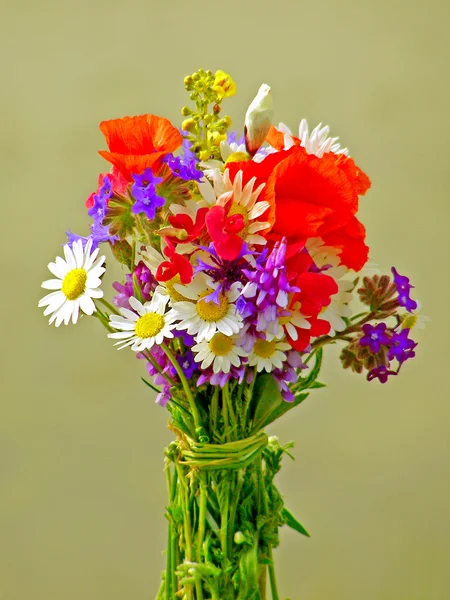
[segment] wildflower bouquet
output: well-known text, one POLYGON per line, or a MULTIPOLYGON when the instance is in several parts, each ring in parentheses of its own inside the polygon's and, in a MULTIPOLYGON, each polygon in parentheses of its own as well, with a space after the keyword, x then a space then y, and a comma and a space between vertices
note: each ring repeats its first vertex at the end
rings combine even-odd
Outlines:
POLYGON ((265 428, 303 402, 311 391, 324 385, 318 381, 324 346, 342 342, 342 366, 382 382, 398 374, 403 363, 414 356, 416 344, 410 337, 417 304, 410 296, 410 280, 392 268, 392 276, 375 274, 357 277, 368 258, 364 227, 356 216, 359 198, 370 188, 369 178, 321 124, 310 132, 306 121, 301 120, 298 138, 284 125, 272 126, 272 90, 264 84, 246 112, 243 137, 230 133, 231 119, 221 115, 223 99, 235 94, 236 85, 227 73, 200 70, 184 80, 193 104, 182 108, 184 120, 179 131, 167 119, 149 114, 101 122, 108 149, 99 152, 113 167, 99 176, 98 187, 85 203, 92 221, 88 237, 68 233, 63 256, 47 266, 55 278, 41 284, 51 292, 39 302, 54 325, 76 323, 81 313, 97 317, 119 349, 130 348, 143 363, 153 381, 143 380, 157 394, 156 402, 167 409, 175 439, 165 451, 166 461, 168 535, 166 565, 156 599, 264 600, 269 586, 272 599, 279 599, 272 550, 279 542, 278 529, 285 524, 304 535, 309 533, 288 509, 273 480, 292 444, 281 445, 276 437, 267 438, 265 428), (109 303, 100 288, 106 258, 99 255, 99 245, 106 244, 126 271, 124 282, 113 283, 116 294, 109 303), (349 307, 353 292, 360 304, 358 311, 349 307))

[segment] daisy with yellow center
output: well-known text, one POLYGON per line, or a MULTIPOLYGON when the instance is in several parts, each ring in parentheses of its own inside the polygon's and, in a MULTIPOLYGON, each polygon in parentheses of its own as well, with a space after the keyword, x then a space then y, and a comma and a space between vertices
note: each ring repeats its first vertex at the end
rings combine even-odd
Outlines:
POLYGON ((239 170, 232 183, 229 174, 230 170, 226 169, 223 175, 218 172, 214 174, 213 186, 207 181, 198 183, 199 189, 207 206, 219 205, 228 207, 227 216, 241 214, 244 221, 244 229, 238 233, 247 244, 266 244, 266 239, 258 233, 269 229, 271 225, 268 221, 259 219, 270 207, 269 201, 257 201, 264 187, 264 183, 253 189, 256 178, 251 178, 243 187, 243 173, 239 170))
POLYGON ((149 349, 155 344, 159 345, 163 343, 164 339, 169 339, 174 337, 172 331, 174 328, 175 314, 171 309, 166 313, 166 308, 169 298, 155 292, 151 300, 143 304, 133 296, 129 300, 130 305, 134 311, 124 308, 119 308, 121 315, 110 315, 110 326, 114 329, 119 331, 108 334, 108 337, 119 340, 115 345, 120 345, 119 350, 131 345, 132 351, 139 352, 149 349))
POLYGON ((209 297, 217 287, 208 277, 200 273, 187 286, 176 286, 188 301, 174 302, 172 306, 180 322, 177 326, 178 329, 186 330, 189 335, 195 336, 196 341, 211 340, 217 330, 227 336, 238 333, 242 327, 242 316, 237 313, 235 303, 240 293, 242 285, 238 282, 234 283, 225 293, 221 291, 218 295, 218 303, 209 297))
POLYGON ((291 350, 290 344, 282 341, 278 341, 274 339, 270 341, 261 339, 257 339, 251 352, 249 358, 249 366, 256 366, 258 373, 264 370, 269 373, 275 369, 281 369, 287 358, 285 351, 291 350))
POLYGON ((237 344, 235 336, 227 336, 220 332, 216 332, 209 341, 203 340, 192 347, 195 362, 201 362, 201 370, 212 367, 214 373, 229 373, 232 366, 237 367, 241 367, 241 357, 247 356, 247 352, 242 347, 237 344))
POLYGON ((49 321, 50 325, 54 322, 57 327, 63 323, 67 325, 71 320, 75 324, 78 320, 80 309, 86 314, 92 315, 96 309, 93 299, 103 297, 103 292, 98 289, 101 283, 101 277, 105 271, 103 264, 105 260, 104 256, 97 258, 99 252, 98 248, 91 253, 92 240, 88 240, 84 248, 81 240, 77 240, 72 245, 66 244, 63 248, 65 260, 57 256, 55 263, 49 263, 48 268, 57 278, 42 282, 42 287, 54 291, 40 300, 38 307, 46 307, 43 315, 51 315, 49 321))

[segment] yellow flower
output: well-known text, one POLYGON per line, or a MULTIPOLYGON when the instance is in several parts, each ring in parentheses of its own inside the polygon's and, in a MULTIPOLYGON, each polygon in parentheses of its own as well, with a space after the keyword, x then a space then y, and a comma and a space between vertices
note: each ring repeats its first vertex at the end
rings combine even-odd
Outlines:
POLYGON ((236 85, 234 81, 231 76, 222 70, 218 70, 215 74, 215 79, 212 88, 216 93, 219 99, 222 100, 223 98, 233 96, 236 92, 236 85))

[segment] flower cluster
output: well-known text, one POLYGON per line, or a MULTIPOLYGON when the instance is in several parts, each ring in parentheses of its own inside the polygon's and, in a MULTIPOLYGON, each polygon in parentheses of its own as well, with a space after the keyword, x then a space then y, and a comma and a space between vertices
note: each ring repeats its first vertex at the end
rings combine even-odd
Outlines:
POLYGON ((384 382, 415 354, 416 344, 410 337, 407 315, 418 308, 410 293, 413 285, 393 268, 393 279, 386 275, 365 278, 358 294, 368 310, 353 316, 350 303, 355 285, 355 273, 363 269, 368 257, 364 226, 357 218, 359 199, 371 187, 368 177, 321 123, 310 132, 305 119, 300 122, 298 138, 283 124, 272 126, 272 90, 264 84, 247 110, 243 135, 228 132, 232 120, 220 116, 222 100, 235 94, 236 86, 229 74, 201 70, 184 80, 195 106, 181 109, 185 118, 179 131, 167 119, 150 114, 106 121, 99 125, 109 149, 99 152, 111 165, 111 172, 100 174, 98 189, 87 200, 88 215, 93 219, 90 235, 85 238, 68 233, 69 243, 64 246, 65 261, 59 258, 48 266, 57 279, 44 282, 43 286, 54 291, 39 303, 57 326, 77 319, 80 311, 98 316, 120 348, 128 347, 147 363, 148 373, 155 378, 159 404, 176 403, 190 390, 213 386, 252 386, 264 376, 271 375, 285 401, 294 402, 301 381, 308 381, 308 361, 326 344, 343 340, 342 365, 384 382), (97 258, 99 244, 106 242, 128 271, 123 282, 113 283, 117 294, 110 305, 99 289, 105 257, 97 258))

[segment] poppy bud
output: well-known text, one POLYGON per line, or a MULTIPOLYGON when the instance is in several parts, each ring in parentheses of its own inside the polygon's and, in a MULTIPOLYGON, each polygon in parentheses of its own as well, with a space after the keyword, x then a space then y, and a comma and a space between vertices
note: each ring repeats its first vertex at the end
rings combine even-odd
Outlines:
POLYGON ((245 119, 245 140, 248 153, 252 156, 254 156, 265 140, 271 125, 273 114, 273 105, 271 89, 267 84, 262 84, 256 96, 248 108, 245 119))

